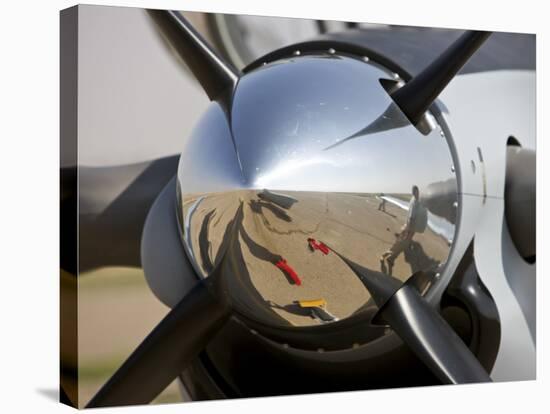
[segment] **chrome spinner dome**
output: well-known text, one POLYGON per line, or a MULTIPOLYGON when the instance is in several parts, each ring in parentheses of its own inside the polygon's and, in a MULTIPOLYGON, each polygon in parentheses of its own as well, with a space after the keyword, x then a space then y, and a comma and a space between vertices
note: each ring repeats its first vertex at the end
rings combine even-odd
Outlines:
POLYGON ((341 55, 330 49, 324 53, 300 54, 265 64, 243 76, 235 89, 230 111, 213 102, 185 143, 178 170, 179 217, 186 252, 199 276, 205 278, 217 271, 223 274, 225 290, 238 312, 251 319, 270 326, 302 327, 340 321, 375 306, 362 281, 362 273, 403 282, 416 272, 426 272, 434 283, 448 257, 454 236, 457 204, 457 184, 450 147, 442 129, 430 114, 432 127, 422 134, 392 102, 387 88, 401 86, 399 76, 371 59, 341 55))

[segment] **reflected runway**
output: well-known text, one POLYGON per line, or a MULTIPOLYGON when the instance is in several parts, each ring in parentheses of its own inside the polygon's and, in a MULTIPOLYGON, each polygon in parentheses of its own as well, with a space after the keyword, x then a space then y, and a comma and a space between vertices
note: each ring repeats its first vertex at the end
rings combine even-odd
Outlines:
MULTIPOLYGON (((197 270, 202 277, 207 277, 219 263, 226 249, 237 277, 243 285, 233 293, 241 300, 243 305, 254 309, 249 301, 264 301, 276 315, 290 325, 305 326, 323 322, 295 304, 301 301, 323 299, 331 313, 337 320, 346 318, 363 308, 371 296, 356 275, 332 249, 352 261, 374 272, 382 272, 379 257, 394 244, 395 236, 407 221, 407 210, 389 202, 383 211, 379 210, 380 200, 377 194, 326 193, 314 192, 284 192, 295 201, 287 210, 262 196, 262 191, 241 190, 234 192, 189 196, 183 206, 184 217, 192 214, 187 234, 197 270), (327 254, 310 247, 310 238, 329 247, 327 254), (299 278, 299 285, 279 264, 283 259, 299 278), (235 237, 236 243, 228 243, 229 237, 235 237)), ((446 240, 428 228, 425 232, 415 234, 410 246, 395 261, 391 275, 404 282, 409 276, 419 270, 436 270, 446 259, 449 247, 446 240)), ((405 200, 407 195, 391 195, 405 200)))

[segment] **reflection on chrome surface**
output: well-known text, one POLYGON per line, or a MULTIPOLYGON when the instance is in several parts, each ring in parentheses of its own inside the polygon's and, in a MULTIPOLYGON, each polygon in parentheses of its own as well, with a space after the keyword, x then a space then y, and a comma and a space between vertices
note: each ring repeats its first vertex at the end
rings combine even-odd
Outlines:
POLYGON ((265 65, 242 78, 236 90, 229 123, 223 110, 214 102, 190 137, 182 154, 178 172, 181 223, 185 249, 197 273, 204 279, 219 269, 225 282, 224 289, 238 311, 255 320, 277 326, 305 326, 334 323, 361 311, 369 304, 370 294, 348 263, 357 264, 370 273, 403 282, 418 270, 436 274, 446 262, 454 236, 457 204, 457 184, 447 138, 438 126, 427 135, 421 133, 397 110, 387 111, 392 102, 379 79, 391 79, 393 74, 374 62, 328 54, 296 57, 282 65, 276 62, 265 65), (384 120, 383 128, 360 133, 382 116, 384 120))

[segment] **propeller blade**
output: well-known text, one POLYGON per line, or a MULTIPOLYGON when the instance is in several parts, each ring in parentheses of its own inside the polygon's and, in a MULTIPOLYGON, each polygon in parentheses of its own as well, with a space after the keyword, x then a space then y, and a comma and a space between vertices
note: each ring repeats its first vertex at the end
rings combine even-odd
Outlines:
POLYGON ((179 12, 164 10, 148 10, 149 14, 155 22, 164 36, 188 66, 208 96, 212 101, 220 101, 224 104, 228 103, 234 89, 238 81, 240 74, 233 66, 223 60, 221 56, 215 52, 185 18, 179 12))
POLYGON ((377 271, 373 271, 354 262, 344 256, 333 249, 330 249, 346 263, 359 279, 370 293, 373 300, 379 308, 385 303, 401 288, 402 284, 401 280, 377 271))
POLYGON ((412 123, 416 125, 421 119, 424 114, 442 91, 469 59, 472 55, 484 42, 492 32, 474 31, 467 31, 446 50, 422 71, 402 87, 390 94, 395 102, 412 123))
POLYGON ((462 340, 442 317, 428 303, 412 285, 405 284, 381 308, 377 317, 388 324, 396 333, 443 384, 457 384, 487 382, 491 382, 491 378, 481 364, 462 340))
POLYGON ((210 291, 205 281, 201 281, 178 303, 154 329, 92 399, 88 404, 86 408, 126 405, 145 404, 150 402, 174 380, 185 368, 190 361, 195 358, 217 332, 228 318, 230 314, 228 305, 219 301, 210 291))
POLYGON ((481 364, 462 340, 440 315, 424 298, 419 292, 429 282, 425 273, 419 271, 413 275, 404 283, 392 277, 363 267, 337 253, 363 283, 371 295, 379 310, 373 319, 373 323, 383 323, 389 325, 403 341, 443 384, 453 384, 490 382, 491 378, 481 364))

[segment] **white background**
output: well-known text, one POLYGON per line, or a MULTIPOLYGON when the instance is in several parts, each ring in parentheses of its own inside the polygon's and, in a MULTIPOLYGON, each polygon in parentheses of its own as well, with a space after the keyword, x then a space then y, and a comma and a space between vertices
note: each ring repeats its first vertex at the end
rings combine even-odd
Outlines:
MULTIPOLYGON (((0 279, 1 328, 0 333, 0 412, 12 413, 23 412, 33 413, 68 412, 73 409, 57 404, 58 370, 58 246, 59 88, 59 10, 74 4, 68 1, 4 1, 0 7, 0 106, 0 209, 0 279)), ((307 1, 259 0, 141 1, 95 1, 99 4, 209 11, 430 26, 526 32, 537 33, 538 205, 538 272, 537 289, 538 315, 538 380, 532 382, 374 391, 145 407, 105 409, 100 412, 204 413, 213 411, 279 413, 362 412, 435 412, 439 413, 548 411, 548 360, 545 355, 548 332, 543 327, 548 308, 545 304, 545 256, 548 225, 541 213, 547 195, 543 188, 548 168, 543 164, 547 155, 544 149, 544 113, 548 114, 546 78, 549 66, 548 15, 543 1, 397 0, 387 1, 359 0, 307 1)))

